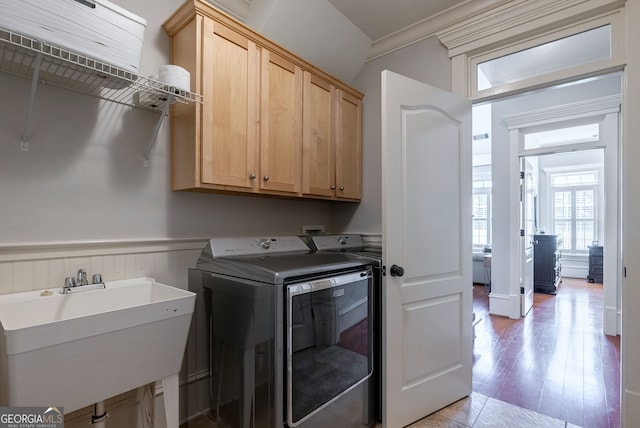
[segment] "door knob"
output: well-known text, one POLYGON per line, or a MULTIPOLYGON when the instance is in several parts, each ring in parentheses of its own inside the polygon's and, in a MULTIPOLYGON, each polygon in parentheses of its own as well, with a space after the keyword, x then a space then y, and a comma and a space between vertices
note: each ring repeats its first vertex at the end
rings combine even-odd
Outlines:
POLYGON ((391 276, 395 276, 402 277, 404 274, 404 268, 395 264, 391 266, 390 271, 391 276))

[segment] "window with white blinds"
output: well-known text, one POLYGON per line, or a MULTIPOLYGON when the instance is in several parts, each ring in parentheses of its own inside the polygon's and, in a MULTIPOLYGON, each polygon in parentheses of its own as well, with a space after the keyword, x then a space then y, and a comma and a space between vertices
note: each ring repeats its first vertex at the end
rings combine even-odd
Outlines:
POLYGON ((477 248, 483 247, 486 245, 491 245, 491 179, 478 179, 473 181, 473 246, 477 248))
POLYGON ((551 181, 553 189, 553 201, 554 233, 562 236, 562 249, 578 253, 587 252, 589 247, 596 238, 596 191, 598 180, 597 170, 578 172, 552 174, 551 181))
POLYGON ((478 190, 474 189, 473 200, 473 246, 482 246, 490 244, 489 236, 490 218, 489 214, 490 206, 490 195, 488 191, 478 190))

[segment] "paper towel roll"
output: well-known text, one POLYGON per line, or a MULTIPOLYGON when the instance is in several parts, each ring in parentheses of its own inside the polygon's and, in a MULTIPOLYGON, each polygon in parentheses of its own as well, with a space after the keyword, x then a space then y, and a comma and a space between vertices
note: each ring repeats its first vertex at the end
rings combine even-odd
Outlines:
POLYGON ((169 65, 160 65, 158 72, 158 80, 170 86, 187 91, 190 91, 190 73, 182 67, 175 65, 169 65))

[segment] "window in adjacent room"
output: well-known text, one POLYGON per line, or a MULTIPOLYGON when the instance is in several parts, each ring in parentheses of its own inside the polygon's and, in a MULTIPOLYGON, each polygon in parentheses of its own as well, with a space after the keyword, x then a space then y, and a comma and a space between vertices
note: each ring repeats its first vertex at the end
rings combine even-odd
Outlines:
POLYGON ((473 199, 472 203, 473 215, 472 240, 474 248, 481 249, 491 244, 491 189, 492 185, 491 176, 491 103, 473 105, 472 115, 473 140, 472 144, 473 164, 473 199))
POLYGON ((490 244, 490 233, 491 229, 490 225, 491 217, 491 180, 474 180, 473 185, 473 245, 476 247, 483 247, 490 244))
POLYGON ((581 253, 588 253, 588 248, 596 238, 596 227, 597 221, 596 217, 598 174, 597 170, 587 170, 561 173, 552 173, 551 182, 553 202, 554 233, 562 235, 562 249, 570 252, 581 253))

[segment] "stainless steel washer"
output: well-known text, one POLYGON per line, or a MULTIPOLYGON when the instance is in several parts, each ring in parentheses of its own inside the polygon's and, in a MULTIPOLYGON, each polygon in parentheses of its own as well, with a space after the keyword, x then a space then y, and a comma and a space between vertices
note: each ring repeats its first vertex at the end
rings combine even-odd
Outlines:
POLYGON ((212 238, 203 251, 195 268, 189 271, 190 290, 202 290, 208 321, 211 405, 216 417, 232 427, 250 428, 331 426, 350 427, 372 426, 374 420, 370 379, 373 372, 373 269, 371 261, 351 254, 313 251, 298 236, 212 238))

